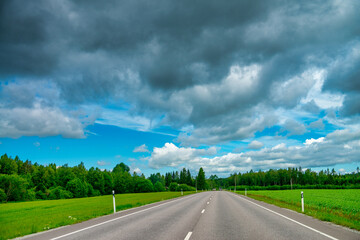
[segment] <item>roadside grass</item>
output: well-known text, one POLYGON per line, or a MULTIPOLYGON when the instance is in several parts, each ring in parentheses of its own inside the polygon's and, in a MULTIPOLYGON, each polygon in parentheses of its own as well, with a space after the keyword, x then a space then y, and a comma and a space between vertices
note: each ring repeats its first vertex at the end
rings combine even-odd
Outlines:
MULTIPOLYGON (((325 189, 307 189, 303 190, 287 190, 247 191, 247 196, 251 198, 269 203, 281 207, 290 209, 301 213, 301 191, 304 191, 304 204, 305 214, 324 221, 328 221, 340 225, 348 227, 353 229, 360 230, 360 189, 333 189, 329 190, 325 189)), ((244 191, 237 191, 238 194, 244 195, 244 191)))
MULTIPOLYGON (((51 200, 9 203, 0 204, 0 239, 6 239, 13 238, 50 229, 81 222, 96 217, 113 213, 113 204, 112 195, 106 195, 106 196, 72 199, 51 200)), ((181 192, 159 192, 157 193, 143 193, 121 194, 116 194, 116 210, 119 211, 177 197, 181 196, 181 192)), ((184 192, 185 196, 195 192, 184 192)))

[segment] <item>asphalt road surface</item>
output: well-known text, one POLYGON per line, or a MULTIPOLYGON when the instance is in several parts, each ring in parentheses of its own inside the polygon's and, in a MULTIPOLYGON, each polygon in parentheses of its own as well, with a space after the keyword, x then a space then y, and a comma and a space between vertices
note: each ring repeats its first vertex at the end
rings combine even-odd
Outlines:
POLYGON ((360 239, 360 233, 332 224, 320 221, 298 213, 254 200, 225 191, 213 191, 200 193, 120 212, 81 223, 28 236, 21 239, 83 239, 87 240, 98 239, 171 239, 188 240, 203 239, 207 240, 216 239, 275 239, 279 240, 284 239, 360 239))

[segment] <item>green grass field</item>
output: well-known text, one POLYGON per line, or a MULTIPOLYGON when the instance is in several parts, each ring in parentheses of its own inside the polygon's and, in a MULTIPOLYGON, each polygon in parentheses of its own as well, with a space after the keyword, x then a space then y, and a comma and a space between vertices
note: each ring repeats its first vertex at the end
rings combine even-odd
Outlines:
MULTIPOLYGON (((360 230, 360 189, 348 189, 328 190, 307 189, 303 190, 292 190, 260 191, 248 191, 246 196, 259 200, 282 207, 291 209, 301 213, 301 191, 304 191, 304 202, 305 214, 312 216, 321 220, 331 222, 358 230, 360 230)), ((244 195, 244 191, 239 191, 238 194, 244 195)))
MULTIPOLYGON (((100 216, 113 213, 113 205, 112 194, 107 196, 73 199, 37 201, 26 202, 8 203, 0 204, 0 239, 7 239, 25 235, 79 222, 100 216)), ((161 192, 157 193, 116 194, 116 207, 117 211, 139 206, 172 198, 178 197, 182 194, 179 192, 161 192)), ((191 194, 195 192, 184 192, 184 195, 191 194)))

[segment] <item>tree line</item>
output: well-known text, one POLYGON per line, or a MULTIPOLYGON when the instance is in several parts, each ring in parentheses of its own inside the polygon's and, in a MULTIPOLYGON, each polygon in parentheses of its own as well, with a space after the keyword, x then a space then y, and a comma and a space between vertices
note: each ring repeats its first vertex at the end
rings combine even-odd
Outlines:
POLYGON ((197 176, 192 176, 190 170, 184 168, 180 171, 167 172, 164 176, 160 173, 153 173, 147 179, 143 174, 139 175, 135 173, 131 174, 129 166, 123 163, 119 163, 110 171, 92 167, 88 171, 82 162, 76 166, 70 167, 66 164, 60 167, 53 163, 45 166, 27 160, 22 162, 19 157, 11 158, 5 154, 0 157, 0 202, 15 201, 24 201, 40 199, 58 199, 87 197, 111 194, 113 189, 117 193, 129 193, 175 191, 189 191, 215 189, 234 189, 236 184, 237 191, 246 188, 250 190, 306 188, 360 188, 360 173, 359 166, 354 173, 340 174, 333 169, 316 172, 309 169, 293 168, 263 171, 256 172, 252 170, 245 173, 235 173, 226 178, 222 178, 212 175, 206 179, 204 169, 200 168, 197 176))
POLYGON ((245 173, 237 173, 231 174, 227 179, 219 178, 215 175, 211 175, 208 180, 209 187, 234 189, 236 184, 238 190, 246 188, 255 190, 278 189, 312 188, 360 188, 360 171, 359 167, 352 173, 341 174, 336 172, 335 169, 329 170, 329 169, 316 172, 309 169, 304 170, 301 167, 297 168, 279 169, 277 170, 271 169, 267 171, 263 171, 259 170, 258 172, 251 170, 245 173))
POLYGON ((66 164, 62 166, 58 166, 53 163, 46 166, 34 163, 28 160, 24 161, 20 160, 18 156, 11 158, 5 154, 0 157, 0 202, 15 201, 27 201, 39 199, 55 199, 78 198, 111 194, 113 189, 117 193, 130 193, 172 191, 195 191, 195 186, 199 189, 205 189, 205 173, 201 167, 198 174, 195 178, 190 174, 190 171, 184 168, 181 172, 170 172, 162 176, 160 173, 152 174, 147 179, 143 174, 139 175, 135 173, 131 174, 129 166, 123 163, 118 164, 110 171, 92 167, 88 171, 85 167, 83 162, 76 166, 70 167, 66 164))

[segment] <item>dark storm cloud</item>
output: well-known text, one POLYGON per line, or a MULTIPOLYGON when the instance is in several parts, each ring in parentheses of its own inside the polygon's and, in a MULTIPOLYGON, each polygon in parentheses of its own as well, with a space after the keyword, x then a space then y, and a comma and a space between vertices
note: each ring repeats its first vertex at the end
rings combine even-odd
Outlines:
MULTIPOLYGON (((235 139, 243 139, 276 122, 277 116, 271 113, 278 107, 289 109, 294 108, 310 89, 314 82, 299 76, 310 69, 319 68, 329 69, 329 78, 324 82, 327 89, 354 93, 345 98, 344 113, 355 114, 358 108, 351 102, 359 96, 359 28, 360 17, 358 13, 359 2, 315 1, 290 2, 286 1, 170 1, 2 1, 0 7, 0 73, 6 81, 10 77, 20 77, 52 81, 59 92, 59 100, 72 105, 99 103, 121 100, 129 102, 133 112, 150 117, 165 116, 162 122, 179 128, 189 125, 194 126, 194 137, 184 141, 195 142, 200 138, 205 142, 213 143, 235 139), (230 76, 234 66, 240 67, 234 75, 230 76), (339 60, 346 61, 346 69, 342 68, 339 60)), ((34 102, 32 94, 18 100, 28 103, 27 98, 34 102)), ((15 91, 27 91, 16 88, 11 93, 15 91)), ((317 106, 313 104, 312 109, 316 110, 317 106)))
POLYGON ((0 2, 0 74, 5 76, 12 75, 41 75, 50 73, 52 68, 55 67, 58 53, 56 49, 52 49, 51 42, 53 41, 52 37, 48 35, 46 27, 49 27, 49 23, 53 22, 52 9, 45 1, 29 2, 31 1, 5 1, 0 2))

